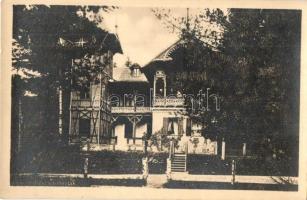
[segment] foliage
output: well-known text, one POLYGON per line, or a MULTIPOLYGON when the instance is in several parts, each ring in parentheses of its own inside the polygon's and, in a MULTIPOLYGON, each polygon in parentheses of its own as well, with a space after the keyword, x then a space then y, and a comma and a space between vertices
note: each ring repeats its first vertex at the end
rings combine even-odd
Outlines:
POLYGON ((299 74, 300 22, 300 12, 295 11, 275 10, 243 10, 231 9, 229 16, 229 23, 225 25, 225 31, 222 44, 220 48, 222 53, 228 57, 232 57, 231 62, 228 61, 230 70, 234 77, 234 80, 230 80, 227 89, 233 91, 233 94, 227 94, 227 103, 224 104, 224 109, 232 110, 232 113, 236 112, 237 117, 233 122, 237 124, 234 129, 243 139, 251 141, 256 140, 260 141, 266 137, 270 138, 276 147, 280 138, 286 139, 287 135, 296 135, 297 138, 298 130, 299 80, 298 82, 299 74))
POLYGON ((152 134, 149 139, 149 148, 156 147, 158 151, 164 151, 165 149, 169 149, 170 145, 170 141, 173 140, 175 148, 176 147, 178 147, 178 142, 179 142, 181 137, 171 137, 169 134, 165 133, 162 129, 152 134))
POLYGON ((199 138, 193 137, 195 138, 191 138, 190 140, 192 143, 194 148, 197 148, 197 146, 199 142, 199 138))

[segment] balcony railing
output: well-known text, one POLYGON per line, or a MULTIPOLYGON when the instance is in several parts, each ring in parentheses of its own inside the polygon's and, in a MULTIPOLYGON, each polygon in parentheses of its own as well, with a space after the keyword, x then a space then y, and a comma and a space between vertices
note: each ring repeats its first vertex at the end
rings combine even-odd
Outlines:
MULTIPOLYGON (((96 100, 91 101, 86 99, 82 100, 78 99, 75 99, 71 100, 71 107, 74 108, 78 108, 76 107, 83 108, 97 108, 101 107, 100 103, 105 104, 101 106, 103 107, 101 108, 110 108, 110 104, 104 101, 96 100)), ((153 107, 184 107, 185 103, 185 102, 184 98, 154 98, 153 101, 153 107)), ((133 106, 112 106, 111 108, 111 112, 114 113, 135 113, 133 112, 142 113, 146 113, 151 112, 151 107, 137 106, 136 108, 133 106)))
POLYGON ((185 103, 185 102, 184 98, 155 98, 153 101, 153 106, 160 107, 183 107, 185 103))
POLYGON ((72 99, 71 102, 71 107, 74 108, 100 108, 101 104, 103 104, 102 107, 105 108, 109 107, 109 104, 107 102, 98 100, 82 99, 72 99))
POLYGON ((112 107, 111 110, 112 113, 135 113, 133 112, 142 113, 149 113, 151 111, 150 107, 136 107, 130 106, 132 107, 112 107))

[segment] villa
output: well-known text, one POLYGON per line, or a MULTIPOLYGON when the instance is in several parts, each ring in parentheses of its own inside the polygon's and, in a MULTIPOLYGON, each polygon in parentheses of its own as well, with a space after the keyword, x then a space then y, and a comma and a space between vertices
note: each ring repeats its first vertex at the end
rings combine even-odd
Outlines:
MULTIPOLYGON (((112 60, 114 54, 122 52, 120 45, 118 47, 108 51, 99 57, 101 61, 108 63, 101 74, 99 83, 91 83, 89 88, 86 92, 82 91, 71 91, 70 110, 69 143, 74 144, 86 139, 88 139, 92 150, 110 149, 117 150, 143 150, 145 139, 156 133, 167 135, 178 139, 177 151, 181 152, 205 154, 217 154, 217 142, 203 137, 201 134, 202 124, 193 121, 186 113, 185 99, 183 95, 183 90, 176 88, 174 81, 179 78, 184 78, 187 73, 189 77, 189 72, 176 67, 181 60, 184 47, 182 41, 179 40, 173 44, 162 52, 143 67, 136 64, 129 66, 114 67, 112 60), (196 137, 197 145, 192 145, 196 137)), ((207 79, 206 74, 195 74, 192 76, 202 80, 207 79)), ((159 148, 152 148, 149 141, 149 150, 155 151, 159 148)), ((119 38, 114 37, 115 41, 119 38)))

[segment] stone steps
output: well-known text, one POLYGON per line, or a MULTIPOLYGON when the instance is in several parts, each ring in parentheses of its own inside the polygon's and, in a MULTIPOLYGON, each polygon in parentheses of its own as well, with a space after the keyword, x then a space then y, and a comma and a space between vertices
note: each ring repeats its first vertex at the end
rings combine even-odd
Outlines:
POLYGON ((171 171, 174 172, 186 172, 187 155, 182 153, 175 153, 171 162, 171 171))

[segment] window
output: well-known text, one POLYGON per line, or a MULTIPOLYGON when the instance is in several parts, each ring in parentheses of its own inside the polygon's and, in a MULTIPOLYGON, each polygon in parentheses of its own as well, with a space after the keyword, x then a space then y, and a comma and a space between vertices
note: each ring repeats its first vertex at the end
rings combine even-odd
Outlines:
POLYGON ((173 134, 178 135, 178 118, 165 118, 162 120, 164 120, 163 124, 164 123, 163 127, 165 132, 167 133, 165 134, 171 135, 173 134))
POLYGON ((139 76, 139 69, 138 68, 134 68, 133 70, 133 74, 135 77, 139 76))

